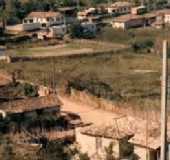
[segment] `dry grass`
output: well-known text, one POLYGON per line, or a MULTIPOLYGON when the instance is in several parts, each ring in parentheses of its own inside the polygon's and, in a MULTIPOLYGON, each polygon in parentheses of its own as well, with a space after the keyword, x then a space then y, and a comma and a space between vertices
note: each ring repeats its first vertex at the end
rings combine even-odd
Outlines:
POLYGON ((106 55, 105 54, 96 56, 85 56, 69 58, 55 58, 46 60, 25 62, 19 62, 11 64, 6 64, 0 63, 0 69, 4 69, 10 72, 17 70, 21 70, 22 74, 21 78, 27 80, 37 83, 48 85, 54 85, 60 86, 64 81, 71 80, 79 80, 75 83, 79 84, 81 82, 89 91, 93 91, 97 94, 114 101, 118 101, 127 102, 141 106, 149 106, 153 105, 159 108, 160 88, 160 82, 161 60, 160 56, 155 55, 151 54, 138 54, 122 52, 123 53, 106 55), (102 85, 104 84, 110 88, 111 92, 107 93, 107 89, 102 85))

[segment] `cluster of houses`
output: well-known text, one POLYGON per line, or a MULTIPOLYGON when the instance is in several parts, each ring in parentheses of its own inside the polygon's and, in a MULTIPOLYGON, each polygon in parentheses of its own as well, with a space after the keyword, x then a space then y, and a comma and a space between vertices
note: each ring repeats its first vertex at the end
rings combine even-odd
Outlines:
POLYGON ((78 20, 82 21, 88 21, 92 23, 94 23, 101 24, 105 18, 111 18, 109 20, 113 28, 126 30, 132 28, 149 26, 157 28, 161 28, 169 24, 169 15, 170 11, 169 9, 165 9, 148 11, 147 7, 143 5, 138 6, 134 6, 133 4, 129 2, 124 1, 126 2, 120 1, 122 2, 116 2, 112 4, 108 7, 108 6, 103 7, 105 8, 90 8, 83 10, 85 11, 78 12, 77 16, 78 20))
POLYGON ((101 27, 105 24, 105 20, 111 24, 113 28, 126 30, 131 28, 140 27, 152 26, 153 27, 160 28, 170 23, 170 19, 169 18, 170 14, 170 10, 168 9, 148 11, 147 7, 143 5, 139 6, 133 6, 133 4, 129 2, 125 2, 121 1, 122 2, 116 2, 112 4, 104 6, 100 6, 95 8, 89 8, 79 11, 77 11, 76 7, 71 7, 59 8, 57 12, 52 11, 46 12, 43 11, 41 12, 36 11, 29 14, 23 20, 22 24, 19 24, 11 26, 7 26, 6 29, 8 32, 12 32, 14 33, 36 31, 39 39, 50 38, 62 38, 66 34, 67 34, 70 26, 78 22, 79 22, 82 28, 86 31, 88 31, 95 35, 97 31, 101 27))
MULTIPOLYGON (((153 11, 149 13, 144 12, 146 13, 141 14, 140 10, 139 12, 135 9, 132 9, 132 12, 129 14, 119 16, 115 18, 114 19, 111 23, 113 28, 117 28, 125 30, 128 29, 138 27, 144 27, 149 26, 157 28, 161 28, 165 26, 170 24, 169 14, 170 16, 170 10, 168 9, 153 11)), ((140 7, 138 8, 140 9, 140 7)))

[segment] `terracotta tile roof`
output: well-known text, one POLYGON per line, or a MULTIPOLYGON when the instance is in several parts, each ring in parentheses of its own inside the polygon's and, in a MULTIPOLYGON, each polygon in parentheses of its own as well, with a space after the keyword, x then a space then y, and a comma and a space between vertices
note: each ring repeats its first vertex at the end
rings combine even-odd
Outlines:
POLYGON ((156 11, 157 15, 161 14, 165 15, 166 14, 170 14, 170 9, 164 9, 156 11))
POLYGON ((55 107, 57 107, 61 106, 61 102, 60 101, 57 97, 58 96, 51 95, 50 96, 42 97, 37 97, 24 99, 20 100, 16 100, 8 102, 5 102, 0 105, 0 110, 2 110, 7 113, 18 113, 27 112, 39 109, 55 107))
POLYGON ((43 18, 54 17, 58 17, 62 16, 60 12, 54 12, 51 11, 47 12, 32 12, 26 17, 29 18, 34 18, 32 17, 43 18))
POLYGON ((132 20, 142 19, 147 18, 151 18, 155 17, 156 19, 157 13, 155 12, 150 12, 152 13, 147 13, 143 15, 137 15, 129 14, 116 17, 113 21, 114 22, 126 22, 132 20))
MULTIPOLYGON (((160 126, 154 127, 149 126, 149 128, 147 132, 146 133, 146 129, 138 131, 136 131, 134 137, 133 137, 128 141, 131 143, 138 146, 145 148, 147 148, 155 150, 159 148, 160 148, 161 142, 161 131, 160 133, 161 129, 160 126)), ((168 130, 167 133, 167 140, 169 144, 170 142, 170 130, 168 130)))
POLYGON ((155 131, 154 135, 151 134, 151 133, 153 130, 152 131, 150 131, 152 130, 148 131, 148 134, 146 138, 146 133, 143 133, 146 131, 142 132, 142 131, 139 133, 135 133, 134 137, 133 137, 128 141, 131 143, 138 146, 145 148, 153 149, 155 150, 159 148, 160 146, 160 133, 158 129, 156 129, 153 131, 155 131))
POLYGON ((126 22, 131 20, 142 19, 145 17, 139 15, 127 14, 128 15, 123 15, 118 17, 113 20, 113 22, 126 22))
POLYGON ((87 135, 97 137, 111 138, 116 139, 121 139, 126 137, 130 137, 129 138, 133 136, 133 132, 129 130, 123 129, 125 130, 121 130, 120 128, 120 130, 115 127, 111 126, 113 125, 105 126, 97 126, 91 125, 93 126, 86 127, 81 130, 81 133, 87 135))
POLYGON ((121 7, 128 6, 128 7, 133 5, 129 2, 116 2, 112 4, 112 7, 121 7))

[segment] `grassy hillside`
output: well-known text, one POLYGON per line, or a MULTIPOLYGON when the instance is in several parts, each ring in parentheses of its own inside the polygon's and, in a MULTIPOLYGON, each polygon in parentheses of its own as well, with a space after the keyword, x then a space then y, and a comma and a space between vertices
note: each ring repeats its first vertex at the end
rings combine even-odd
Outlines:
POLYGON ((48 85, 55 85, 59 86, 66 80, 71 82, 76 87, 80 89, 86 89, 97 96, 106 98, 111 100, 115 102, 126 102, 143 107, 147 106, 148 104, 155 107, 159 107, 160 89, 160 82, 161 60, 160 56, 152 54, 139 54, 124 52, 121 53, 110 55, 87 56, 83 56, 75 58, 60 58, 37 61, 23 62, 19 62, 11 64, 6 64, 0 63, 0 69, 4 69, 10 72, 14 71, 19 70, 21 78, 32 81, 38 83, 48 85))

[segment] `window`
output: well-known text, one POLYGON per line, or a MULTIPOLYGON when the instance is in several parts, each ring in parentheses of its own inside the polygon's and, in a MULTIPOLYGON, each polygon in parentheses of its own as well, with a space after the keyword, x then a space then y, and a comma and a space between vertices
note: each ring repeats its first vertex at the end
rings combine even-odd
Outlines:
POLYGON ((44 23, 43 22, 42 27, 47 27, 46 23, 44 23))
POLYGON ((25 23, 27 23, 27 20, 22 21, 25 23))
POLYGON ((29 23, 33 23, 33 19, 31 19, 30 18, 29 23))

